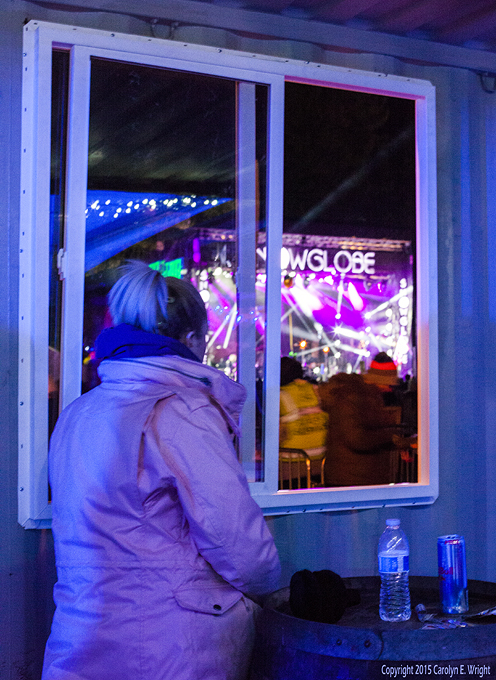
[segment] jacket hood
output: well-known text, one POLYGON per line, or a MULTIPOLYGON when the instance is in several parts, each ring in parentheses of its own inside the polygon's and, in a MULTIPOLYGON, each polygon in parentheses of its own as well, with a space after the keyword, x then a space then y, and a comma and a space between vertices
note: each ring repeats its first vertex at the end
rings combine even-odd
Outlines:
POLYGON ((145 392, 155 392, 160 399, 161 392, 165 395, 175 393, 180 395, 185 390, 197 390, 206 396, 213 399, 221 408, 233 431, 238 434, 237 420, 240 414, 246 398, 246 390, 242 385, 233 381, 218 369, 201 363, 178 356, 155 356, 129 359, 115 359, 102 361, 98 368, 98 373, 103 384, 120 383, 133 383, 137 387, 141 386, 145 392))

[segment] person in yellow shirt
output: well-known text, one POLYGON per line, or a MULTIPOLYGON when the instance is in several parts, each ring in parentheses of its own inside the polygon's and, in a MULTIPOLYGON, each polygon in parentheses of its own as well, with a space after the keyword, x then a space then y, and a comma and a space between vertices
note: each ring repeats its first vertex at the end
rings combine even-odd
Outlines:
MULTIPOLYGON (((303 378, 303 369, 300 363, 291 357, 281 357, 280 420, 280 449, 296 449, 303 450, 310 461, 322 461, 325 454, 328 416, 321 410, 316 386, 303 378)), ((288 457, 288 452, 281 452, 281 456, 288 457)))

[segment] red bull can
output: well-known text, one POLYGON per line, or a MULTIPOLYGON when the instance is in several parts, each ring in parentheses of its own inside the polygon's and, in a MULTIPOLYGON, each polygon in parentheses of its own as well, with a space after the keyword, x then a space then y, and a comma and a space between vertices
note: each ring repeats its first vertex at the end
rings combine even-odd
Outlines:
POLYGON ((440 598, 443 612, 450 614, 460 614, 468 611, 468 597, 466 563, 465 544, 464 537, 457 535, 440 536, 437 541, 438 553, 438 567, 440 594, 440 598))

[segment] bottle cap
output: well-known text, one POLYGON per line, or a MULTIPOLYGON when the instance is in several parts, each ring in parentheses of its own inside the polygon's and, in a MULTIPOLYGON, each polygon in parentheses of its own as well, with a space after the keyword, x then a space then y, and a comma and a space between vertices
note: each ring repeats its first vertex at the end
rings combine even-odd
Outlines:
POLYGON ((390 527, 395 527, 400 525, 400 519, 387 519, 386 521, 386 525, 390 527))

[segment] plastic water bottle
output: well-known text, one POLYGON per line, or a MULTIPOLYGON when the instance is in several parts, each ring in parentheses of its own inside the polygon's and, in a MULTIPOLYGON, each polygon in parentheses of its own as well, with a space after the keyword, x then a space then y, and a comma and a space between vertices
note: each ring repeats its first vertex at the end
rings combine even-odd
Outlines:
POLYGON ((409 548, 408 541, 400 526, 400 519, 387 519, 386 528, 380 537, 378 551, 379 572, 381 579, 379 614, 383 621, 404 621, 409 619, 411 615, 411 610, 409 584, 409 548))

